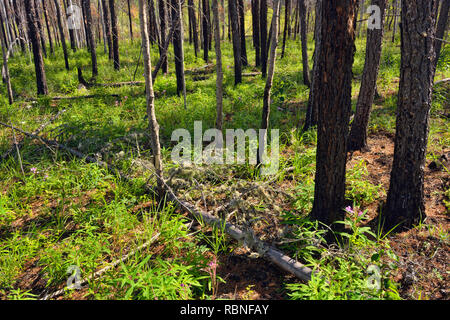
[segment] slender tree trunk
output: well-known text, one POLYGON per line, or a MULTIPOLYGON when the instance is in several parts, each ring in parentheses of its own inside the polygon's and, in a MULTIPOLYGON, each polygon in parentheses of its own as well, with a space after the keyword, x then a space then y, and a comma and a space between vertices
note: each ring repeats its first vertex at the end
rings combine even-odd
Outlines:
POLYGON ((387 0, 372 0, 372 5, 377 5, 381 10, 381 29, 368 29, 367 33, 366 52, 365 63, 360 90, 356 107, 356 113, 353 121, 348 140, 348 150, 351 151, 360 150, 367 147, 367 130, 372 106, 376 90, 376 82, 378 74, 381 57, 383 32, 384 28, 384 14, 387 0))
POLYGON ((35 6, 35 2, 32 0, 30 1, 25 1, 25 9, 27 20, 29 35, 31 41, 34 59, 35 71, 36 74, 37 92, 38 95, 48 95, 48 90, 42 51, 40 35, 37 23, 37 15, 35 6))
MULTIPOLYGON (((69 30, 69 35, 71 46, 72 51, 75 52, 77 51, 76 37, 75 30, 69 26, 68 28, 69 30)), ((65 5, 66 17, 67 19, 69 16, 68 10, 69 4, 69 0, 65 0, 68 2, 66 3, 63 1, 64 4, 65 5)))
POLYGON ((96 53, 96 46, 92 29, 92 20, 91 7, 90 0, 82 0, 82 4, 84 9, 86 26, 86 33, 88 45, 90 49, 91 56, 92 70, 92 75, 94 78, 98 76, 97 56, 96 53))
POLYGON ((276 50, 278 42, 278 36, 279 20, 278 20, 280 8, 280 4, 281 0, 273 0, 273 13, 271 25, 272 34, 271 38, 270 55, 268 63, 268 72, 264 91, 263 100, 263 107, 262 114, 261 129, 265 130, 262 138, 259 142, 259 151, 257 155, 257 164, 260 165, 263 160, 263 153, 266 147, 267 143, 267 130, 269 126, 270 110, 270 98, 274 75, 275 68, 276 54, 276 50))
POLYGON ((58 0, 54 0, 54 5, 55 3, 57 21, 58 25, 58 28, 61 40, 63 51, 65 63, 65 69, 70 70, 69 64, 68 53, 65 37, 61 13, 61 9, 60 4, 58 0))
POLYGON ((194 47, 194 52, 196 57, 197 57, 199 48, 198 47, 198 34, 196 17, 195 12, 195 6, 193 0, 188 0, 188 10, 189 18, 192 28, 192 35, 194 47))
MULTIPOLYGON (((185 86, 184 56, 183 47, 183 34, 184 36, 182 17, 181 4, 180 0, 171 0, 172 24, 177 26, 176 27, 173 37, 173 41, 175 60, 175 66, 177 82, 177 95, 183 94, 185 96, 186 87, 185 86)), ((186 98, 185 100, 185 109, 186 107, 186 98)))
POLYGON ((235 85, 242 82, 242 69, 241 46, 241 42, 239 25, 239 21, 237 5, 237 0, 229 0, 229 12, 231 23, 232 35, 233 47, 234 63, 235 85))
POLYGON ((107 42, 108 47, 109 59, 112 60, 113 58, 113 52, 112 35, 111 26, 109 16, 109 9, 108 4, 106 0, 101 0, 102 1, 103 17, 105 26, 107 42))
POLYGON ((133 41, 133 31, 132 18, 131 9, 130 0, 127 0, 128 13, 129 21, 129 29, 131 41, 133 41))
POLYGON ((40 34, 40 38, 41 42, 42 50, 43 53, 45 58, 47 58, 47 52, 45 39, 44 32, 41 21, 40 9, 39 5, 36 0, 31 0, 29 1, 34 1, 35 5, 36 22, 37 22, 38 31, 40 34))
POLYGON ((112 32, 113 57, 114 65, 114 69, 116 70, 120 70, 120 66, 119 47, 119 35, 117 17, 114 2, 114 0, 109 0, 109 6, 111 18, 112 32))
POLYGON ((222 130, 223 122, 223 78, 222 59, 220 37, 220 22, 219 15, 218 0, 212 0, 213 21, 214 27, 215 55, 216 53, 216 72, 217 76, 216 79, 216 127, 218 130, 222 130))
POLYGON ((351 104, 352 68, 355 49, 355 22, 358 11, 358 0, 338 0, 336 1, 323 1, 321 11, 317 13, 322 15, 321 28, 321 42, 318 60, 318 73, 316 97, 318 104, 318 130, 314 202, 311 217, 327 225, 331 226, 334 222, 344 220, 345 175, 346 171, 348 123, 350 118, 351 104))
POLYGON ((299 13, 301 29, 301 37, 302 53, 303 75, 304 84, 309 87, 311 86, 309 74, 310 74, 308 59, 307 42, 307 36, 306 17, 306 13, 305 0, 298 0, 299 2, 299 13))
POLYGON ((238 5, 239 23, 241 42, 241 56, 242 64, 244 67, 248 65, 248 62, 246 48, 245 24, 245 10, 244 1, 242 0, 238 0, 238 5))
POLYGON ((251 7, 252 13, 252 28, 253 44, 255 51, 255 66, 258 67, 261 65, 261 59, 260 52, 261 54, 260 43, 260 20, 259 22, 260 10, 259 6, 260 4, 260 0, 252 0, 252 9, 251 7))
POLYGON ((261 54, 260 52, 261 58, 261 63, 262 77, 265 78, 267 73, 267 54, 268 50, 267 45, 268 41, 267 40, 267 0, 260 0, 260 34, 261 54))
POLYGON ((450 0, 444 0, 441 6, 440 14, 437 26, 436 37, 436 57, 434 61, 434 66, 436 70, 438 60, 439 60, 442 44, 445 37, 445 31, 447 27, 448 16, 449 14, 450 0))
POLYGON ((153 163, 155 168, 157 187, 161 197, 163 193, 163 168, 159 135, 159 125, 156 118, 155 107, 155 100, 152 77, 151 66, 150 45, 148 31, 148 21, 147 14, 148 10, 146 10, 147 2, 146 0, 139 0, 139 4, 140 26, 143 51, 144 65, 144 73, 146 85, 147 116, 148 116, 153 158, 153 163))
POLYGON ((386 205, 384 211, 385 231, 399 224, 401 229, 409 228, 423 220, 425 216, 424 189, 424 170, 429 128, 429 119, 431 104, 434 73, 435 41, 435 8, 438 4, 438 0, 410 0, 402 1, 401 22, 401 65, 397 112, 394 157, 386 205), (417 29, 429 36, 425 38, 422 33, 417 32, 417 29))
POLYGON ((399 1, 401 4, 401 0, 395 0, 394 7, 394 22, 393 27, 392 42, 395 42, 395 38, 397 27, 397 20, 399 5, 399 1))
POLYGON ((13 4, 15 16, 15 20, 18 30, 19 28, 20 44, 22 52, 26 52, 26 27, 24 22, 21 18, 22 16, 21 11, 18 4, 18 0, 13 0, 13 4))
POLYGON ((319 74, 319 61, 318 61, 321 44, 321 33, 322 17, 321 13, 323 0, 317 0, 316 7, 315 32, 314 30, 315 38, 314 63, 313 67, 312 76, 312 81, 310 86, 310 90, 307 109, 304 125, 302 131, 304 132, 308 130, 312 127, 317 125, 317 115, 318 105, 316 99, 317 94, 316 94, 318 82, 319 74))
POLYGON ((9 68, 8 67, 7 50, 8 50, 6 42, 6 32, 4 26, 3 16, 4 15, 0 14, 0 19, 1 35, 0 33, 2 52, 3 64, 3 68, 8 96, 9 104, 13 104, 14 101, 12 89, 10 78, 9 68))
POLYGON ((290 19, 290 10, 291 4, 290 0, 285 0, 285 20, 284 22, 283 41, 282 47, 281 60, 284 56, 285 52, 286 40, 288 35, 288 31, 290 19))
MULTIPOLYGON (((159 16, 160 20, 161 37, 161 41, 162 43, 166 43, 167 39, 168 19, 168 15, 167 0, 159 0, 158 3, 159 16)), ((161 69, 164 74, 168 74, 168 62, 167 57, 165 57, 162 63, 161 69)))
MULTIPOLYGON (((358 39, 360 37, 362 24, 364 23, 363 21, 365 9, 365 0, 360 0, 360 15, 359 20, 360 20, 357 25, 357 35, 358 39)), ((383 14, 384 16, 384 13, 383 14)))
POLYGON ((208 19, 209 11, 209 0, 201 0, 202 2, 202 21, 203 29, 202 27, 203 33, 203 45, 204 55, 203 57, 206 63, 209 59, 208 55, 209 45, 209 31, 210 27, 208 19))
POLYGON ((50 52, 53 56, 54 52, 53 40, 52 38, 50 26, 48 18, 46 2, 47 0, 42 0, 43 13, 47 31, 48 35, 49 42, 50 48, 50 52))

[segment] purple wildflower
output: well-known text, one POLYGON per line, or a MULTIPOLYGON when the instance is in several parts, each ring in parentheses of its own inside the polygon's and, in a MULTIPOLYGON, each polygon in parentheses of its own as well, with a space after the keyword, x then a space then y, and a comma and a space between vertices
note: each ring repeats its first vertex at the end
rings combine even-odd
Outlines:
POLYGON ((351 206, 347 206, 345 209, 348 213, 353 214, 354 214, 354 211, 351 206))
POLYGON ((29 170, 33 173, 36 174, 38 171, 36 167, 33 167, 29 170))

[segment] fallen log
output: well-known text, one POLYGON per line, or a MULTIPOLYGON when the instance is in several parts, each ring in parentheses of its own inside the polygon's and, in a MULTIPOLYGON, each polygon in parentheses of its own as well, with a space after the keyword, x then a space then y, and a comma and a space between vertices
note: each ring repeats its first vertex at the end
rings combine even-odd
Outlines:
POLYGON ((442 79, 438 81, 437 81, 432 85, 434 86, 441 83, 445 83, 449 81, 450 81, 450 78, 444 78, 446 79, 442 79))
MULTIPOLYGON (((282 269, 294 275, 298 278, 305 281, 309 281, 314 271, 286 255, 279 250, 263 242, 255 236, 251 229, 244 231, 233 225, 221 219, 215 217, 208 213, 198 209, 191 204, 178 198, 170 187, 165 183, 163 179, 159 179, 163 183, 169 200, 173 202, 190 213, 195 218, 199 221, 202 221, 212 226, 223 228, 228 235, 249 248, 254 250, 267 259, 282 269)), ((48 144, 53 145, 65 150, 78 157, 105 167, 109 170, 120 172, 107 163, 86 155, 81 152, 61 144, 53 140, 49 140, 24 131, 16 127, 0 122, 0 125, 11 128, 35 139, 40 140, 48 144)), ((143 165, 144 168, 156 175, 153 169, 143 165)), ((125 176, 123 177, 128 181, 131 179, 125 176)))
POLYGON ((245 77, 250 77, 257 76, 263 74, 260 72, 253 72, 249 73, 242 73, 242 76, 245 77))
MULTIPOLYGON (((92 95, 74 96, 61 96, 49 97, 49 99, 54 101, 65 100, 74 100, 81 99, 98 98, 102 98, 106 96, 111 97, 120 98, 120 95, 118 94, 90 94, 92 95)), ((25 101, 30 102, 34 102, 39 100, 35 98, 30 98, 25 100, 25 101)))

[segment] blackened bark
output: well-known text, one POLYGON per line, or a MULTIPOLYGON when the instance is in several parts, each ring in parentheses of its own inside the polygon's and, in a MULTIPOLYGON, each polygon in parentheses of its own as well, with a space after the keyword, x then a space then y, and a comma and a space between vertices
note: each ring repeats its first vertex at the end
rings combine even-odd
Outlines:
POLYGON ((37 18, 36 13, 35 2, 33 0, 29 1, 24 1, 29 35, 29 38, 31 42, 33 51, 37 88, 37 95, 48 95, 48 90, 42 52, 41 42, 40 35, 37 23, 37 18))
POLYGON ((223 120, 223 78, 222 59, 220 37, 220 22, 219 15, 218 0, 212 0, 213 21, 214 29, 215 52, 216 54, 216 71, 217 75, 216 80, 216 129, 222 130, 223 120))
POLYGON ((197 57, 199 48, 198 47, 198 33, 196 17, 195 12, 195 8, 193 0, 188 0, 188 8, 189 20, 191 25, 192 31, 192 35, 194 47, 194 52, 196 57, 197 57))
POLYGON ((61 8, 58 0, 54 0, 54 2, 56 10, 56 15, 58 27, 59 32, 61 40, 61 45, 62 45, 65 63, 65 67, 68 71, 70 69, 69 64, 68 56, 68 52, 67 48, 63 26, 61 11, 61 8))
POLYGON ((322 4, 323 0, 317 0, 316 5, 316 10, 315 29, 314 33, 315 37, 314 62, 312 74, 312 81, 310 86, 310 90, 307 109, 304 125, 302 131, 304 132, 308 130, 312 127, 317 125, 317 115, 318 105, 316 99, 315 100, 316 95, 319 73, 318 75, 319 67, 319 61, 318 61, 321 44, 321 32, 322 16, 320 13, 322 9, 322 4))
POLYGON ((318 103, 318 131, 316 165, 314 201, 311 217, 330 226, 336 221, 343 220, 344 216, 345 177, 346 169, 347 149, 346 145, 351 106, 352 67, 355 49, 354 43, 355 37, 355 27, 354 23, 357 12, 358 4, 357 0, 338 0, 334 1, 323 1, 321 10, 318 14, 322 14, 321 32, 321 42, 318 60, 318 69, 317 90, 314 95, 318 103))
POLYGON ((245 25, 245 12, 244 1, 242 0, 238 0, 238 4, 239 24, 240 31, 241 45, 241 56, 242 64, 244 67, 248 65, 248 62, 246 48, 245 25))
POLYGON ((19 29, 20 43, 21 48, 22 52, 26 52, 26 42, 25 37, 26 39, 25 30, 25 24, 26 23, 22 22, 21 15, 21 11, 18 5, 18 0, 13 0, 13 4, 15 20, 17 28, 19 29))
POLYGON ((252 4, 251 10, 252 14, 252 28, 253 44, 255 51, 255 66, 258 67, 261 65, 260 46, 260 24, 259 19, 260 11, 259 7, 260 3, 260 0, 252 0, 251 4, 252 4))
POLYGON ((261 51, 260 56, 261 54, 261 65, 262 77, 265 78, 267 73, 267 54, 268 50, 267 45, 268 40, 267 39, 267 0, 260 0, 260 40, 261 48, 260 46, 261 51))
POLYGON ((434 64, 435 68, 436 68, 438 60, 439 60, 442 43, 445 36, 445 32, 447 25, 450 4, 450 0, 444 0, 441 6, 440 15, 437 26, 436 37, 436 56, 434 64))
POLYGON ((107 41, 108 51, 109 55, 109 59, 112 60, 113 58, 113 52, 112 35, 111 26, 109 16, 109 9, 108 4, 106 0, 101 0, 102 2, 103 16, 107 41))
POLYGON ((171 7, 172 23, 176 28, 173 37, 173 41, 175 60, 175 67, 177 83, 177 94, 179 95, 185 92, 185 84, 184 63, 183 40, 183 36, 182 13, 180 10, 181 6, 180 4, 180 0, 171 0, 171 7))
POLYGON ((209 34, 210 30, 209 17, 209 0, 201 0, 202 2, 202 19, 203 43, 203 47, 204 53, 203 58, 207 63, 209 59, 208 54, 210 46, 209 43, 210 39, 209 34))
POLYGON ((109 6, 111 18, 112 32, 113 55, 114 67, 115 70, 120 70, 120 66, 119 47, 119 38, 118 25, 116 12, 115 7, 114 0, 109 0, 109 6))
POLYGON ((233 47, 234 63, 235 85, 242 82, 242 70, 241 47, 241 42, 239 25, 237 4, 237 0, 229 0, 229 13, 231 25, 232 35, 233 47))
MULTIPOLYGON (((168 19, 168 13, 167 4, 166 0, 159 0, 158 3, 159 16, 160 20, 161 37, 161 41, 162 43, 166 43, 167 39, 168 19)), ((164 74, 168 74, 168 64, 167 55, 162 62, 162 66, 161 67, 164 74)))
POLYGON ((91 57, 92 71, 92 75, 93 77, 97 77, 98 73, 97 58, 96 51, 96 46, 92 29, 92 20, 91 7, 90 0, 82 0, 82 4, 84 9, 86 29, 86 34, 88 45, 90 49, 91 57))
POLYGON ((305 85, 309 87, 311 86, 310 82, 308 57, 307 46, 307 36, 306 15, 306 11, 305 0, 298 0, 299 2, 299 12, 301 31, 300 29, 301 37, 302 53, 303 75, 303 80, 305 85))
POLYGON ((290 0, 285 0, 285 21, 283 33, 283 42, 282 47, 281 60, 284 56, 286 43, 286 41, 288 34, 288 30, 290 23, 290 10, 291 4, 290 0))
POLYGON ((273 13, 271 27, 272 33, 271 40, 269 65, 268 66, 268 71, 263 97, 263 107, 262 114, 261 129, 265 130, 261 141, 259 141, 259 150, 257 154, 257 164, 259 165, 262 163, 264 151, 266 147, 267 143, 267 130, 269 126, 270 108, 270 98, 275 68, 276 54, 276 50, 278 42, 278 36, 279 20, 278 20, 280 8, 280 0, 274 0, 273 5, 273 13))
POLYGON ((435 7, 439 0, 409 0, 402 2, 401 23, 401 60, 400 79, 397 110, 394 156, 386 205, 384 211, 384 229, 388 230, 400 223, 400 229, 405 229, 417 224, 425 218, 424 187, 424 170, 429 128, 429 117, 431 105, 434 73, 435 41, 435 7))
POLYGON ((131 40, 132 42, 133 40, 133 31, 132 18, 131 9, 130 0, 127 0, 128 13, 129 21, 129 29, 131 40))
POLYGON ((355 116, 353 121, 348 140, 348 150, 351 151, 360 150, 367 147, 367 130, 372 106, 376 90, 376 84, 379 68, 382 49, 382 42, 384 26, 384 16, 387 0, 372 0, 372 5, 375 5, 379 7, 381 11, 381 29, 367 29, 367 37, 365 62, 361 85, 357 103, 355 116))
POLYGON ((50 50, 51 54, 55 53, 54 52, 53 40, 52 38, 50 25, 49 23, 47 10, 46 1, 49 1, 47 0, 42 0, 43 11, 45 23, 46 23, 46 27, 48 35, 50 50))
POLYGON ((40 9, 39 5, 36 0, 31 0, 29 1, 34 1, 35 5, 35 9, 36 19, 38 31, 40 35, 41 44, 43 53, 45 58, 47 58, 47 52, 45 40, 44 31, 42 26, 40 13, 40 9))

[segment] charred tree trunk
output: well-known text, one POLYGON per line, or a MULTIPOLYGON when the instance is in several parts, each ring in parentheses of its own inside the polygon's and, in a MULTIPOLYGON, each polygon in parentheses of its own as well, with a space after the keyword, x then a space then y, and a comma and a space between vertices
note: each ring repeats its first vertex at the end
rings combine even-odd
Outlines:
POLYGON ((358 0, 338 0, 336 1, 323 1, 321 11, 317 13, 322 15, 321 28, 321 42, 318 60, 318 70, 317 89, 315 93, 315 98, 318 103, 318 132, 314 202, 311 217, 329 226, 337 221, 344 220, 345 175, 346 171, 347 148, 346 144, 351 107, 352 68, 355 49, 354 43, 355 39, 355 18, 358 12, 358 0))
POLYGON ((242 0, 238 0, 238 4, 239 24, 240 31, 241 45, 241 56, 242 64, 244 67, 248 65, 248 62, 246 48, 245 24, 245 12, 244 1, 242 0))
POLYGON ((39 5, 36 0, 31 0, 29 1, 34 1, 35 12, 36 16, 36 20, 38 31, 40 35, 40 39, 43 53, 45 58, 47 58, 47 52, 45 39, 44 32, 41 21, 40 9, 39 5))
POLYGON ((196 17, 195 12, 195 8, 193 0, 188 0, 188 9, 189 19, 192 29, 192 35, 194 47, 194 51, 196 58, 199 50, 198 45, 198 33, 196 17))
POLYGON ((56 13, 58 28, 61 40, 61 45, 62 45, 65 63, 65 69, 70 70, 69 64, 68 53, 65 37, 63 26, 60 4, 58 0, 54 0, 55 7, 56 9, 56 13))
POLYGON ((129 29, 131 41, 133 41, 133 31, 132 18, 131 9, 130 0, 127 0, 128 13, 129 21, 129 29))
POLYGON ((286 43, 286 41, 288 34, 288 30, 290 23, 290 11, 291 4, 290 0, 285 0, 285 21, 283 35, 283 42, 282 47, 281 60, 284 56, 286 43))
POLYGON ((24 1, 29 34, 29 38, 31 42, 33 51, 37 88, 37 95, 48 95, 48 90, 46 77, 43 58, 42 51, 40 35, 37 23, 37 15, 35 6, 35 2, 33 0, 29 1, 24 1))
POLYGON ((222 57, 221 53, 220 32, 220 22, 219 15, 218 0, 212 0, 213 21, 214 27, 214 40, 215 44, 216 64, 216 123, 216 127, 218 130, 222 130, 223 120, 223 80, 222 57))
POLYGON ((163 182, 163 168, 159 135, 159 125, 156 118, 155 107, 155 97, 153 87, 151 64, 150 47, 148 31, 148 22, 146 6, 147 6, 147 0, 139 0, 139 6, 140 24, 144 64, 144 73, 146 85, 146 95, 147 111, 153 158, 153 162, 155 169, 157 185, 157 189, 162 197, 164 187, 163 182))
POLYGON ((114 2, 114 0, 109 0, 109 6, 111 18, 112 32, 113 57, 114 65, 114 69, 116 70, 120 70, 120 66, 119 47, 119 38, 118 25, 116 12, 114 2))
POLYGON ((270 97, 274 74, 275 68, 276 54, 276 50, 278 42, 278 36, 279 20, 278 20, 280 8, 280 0, 273 0, 273 13, 271 25, 272 34, 271 38, 270 55, 268 67, 268 72, 264 91, 263 100, 263 107, 262 114, 261 129, 265 130, 261 141, 259 141, 259 151, 257 154, 257 164, 260 165, 263 161, 264 150, 266 149, 267 141, 267 130, 269 126, 270 108, 270 97))
POLYGON ((239 21, 237 5, 237 0, 229 0, 229 12, 231 23, 232 37, 233 47, 234 63, 235 85, 242 82, 242 69, 241 46, 241 42, 239 25, 239 21))
POLYGON ((22 52, 26 51, 26 31, 25 23, 21 20, 22 14, 21 16, 21 11, 18 4, 18 0, 13 0, 14 13, 15 19, 16 24, 19 31, 20 40, 20 44, 22 52))
POLYGON ((397 27, 397 21, 399 5, 399 1, 402 2, 401 0, 395 0, 394 5, 394 18, 393 27, 392 42, 395 42, 395 38, 397 27))
POLYGON ((369 121, 371 109, 376 91, 376 82, 378 74, 381 57, 383 32, 384 28, 384 14, 387 0, 372 0, 372 5, 378 6, 381 10, 381 18, 380 23, 381 29, 374 28, 372 29, 368 28, 367 33, 366 52, 365 63, 360 90, 356 107, 356 113, 353 121, 348 140, 348 151, 360 150, 367 147, 367 129, 369 121))
POLYGON ((209 47, 210 47, 209 42, 210 38, 209 37, 210 28, 209 21, 209 0, 201 0, 202 2, 202 21, 203 45, 204 55, 203 57, 206 63, 209 59, 208 55, 209 47))
POLYGON ((261 53, 260 44, 260 23, 259 19, 260 11, 259 5, 260 7, 260 0, 252 0, 251 4, 252 4, 251 10, 252 14, 252 28, 253 44, 255 51, 255 66, 258 67, 261 65, 261 60, 260 51, 261 53))
MULTIPOLYGON (((184 60, 183 43, 183 37, 184 33, 183 30, 183 26, 181 6, 180 0, 171 0, 171 7, 172 23, 176 28, 173 37, 173 41, 175 60, 175 65, 177 84, 177 95, 183 94, 185 97, 185 89, 186 91, 185 82, 184 60)), ((185 102, 185 109, 186 107, 186 100, 185 102)))
POLYGON ((417 224, 425 218, 424 187, 424 170, 429 128, 429 119, 432 96, 432 89, 434 74, 435 40, 435 8, 438 4, 438 0, 410 0, 402 1, 401 22, 401 65, 397 112, 394 157, 387 200, 384 212, 385 228, 389 229, 399 224, 401 229, 405 229, 417 224), (424 37, 422 32, 429 36, 424 37))
POLYGON ((267 37, 267 0, 260 0, 260 34, 261 54, 260 52, 261 58, 261 65, 262 77, 265 78, 267 73, 267 54, 268 50, 267 45, 268 44, 267 37))
POLYGON ((96 52, 96 46, 92 29, 92 18, 90 0, 82 0, 82 4, 84 9, 85 16, 86 30, 86 34, 88 45, 90 49, 91 56, 92 70, 92 77, 97 77, 98 75, 97 57, 96 52))
POLYGON ((316 99, 316 94, 318 82, 319 61, 318 61, 321 44, 321 31, 322 17, 321 13, 323 0, 317 0, 316 7, 315 32, 314 30, 315 38, 314 61, 312 76, 312 81, 310 86, 310 90, 308 103, 304 126, 303 127, 303 132, 307 131, 312 127, 317 125, 317 117, 318 105, 316 99))
POLYGON ((103 16, 107 41, 109 57, 110 60, 114 59, 113 58, 113 52, 112 35, 111 26, 109 16, 109 9, 108 4, 106 0, 101 0, 102 2, 103 16))
MULTIPOLYGON (((168 15, 167 0, 159 0, 158 3, 159 16, 160 20, 161 37, 161 41, 162 43, 166 43, 167 39, 168 19, 168 15)), ((168 74, 168 64, 167 55, 162 62, 162 66, 161 67, 164 74, 168 74)))
POLYGON ((299 12, 301 31, 300 29, 301 37, 302 53, 303 75, 304 84, 309 87, 311 86, 309 73, 310 74, 308 59, 307 42, 307 36, 306 15, 306 11, 305 0, 298 0, 299 2, 299 12))
POLYGON ((440 55, 440 53, 443 41, 445 36, 445 32, 447 25, 450 4, 450 0, 444 0, 441 6, 440 15, 437 26, 436 37, 436 55, 434 63, 434 67, 436 68, 440 55))
POLYGON ((53 42, 50 25, 49 23, 47 10, 46 1, 49 1, 47 0, 42 0, 42 6, 44 18, 48 35, 49 43, 50 47, 50 51, 53 56, 54 53, 54 47, 53 42))

